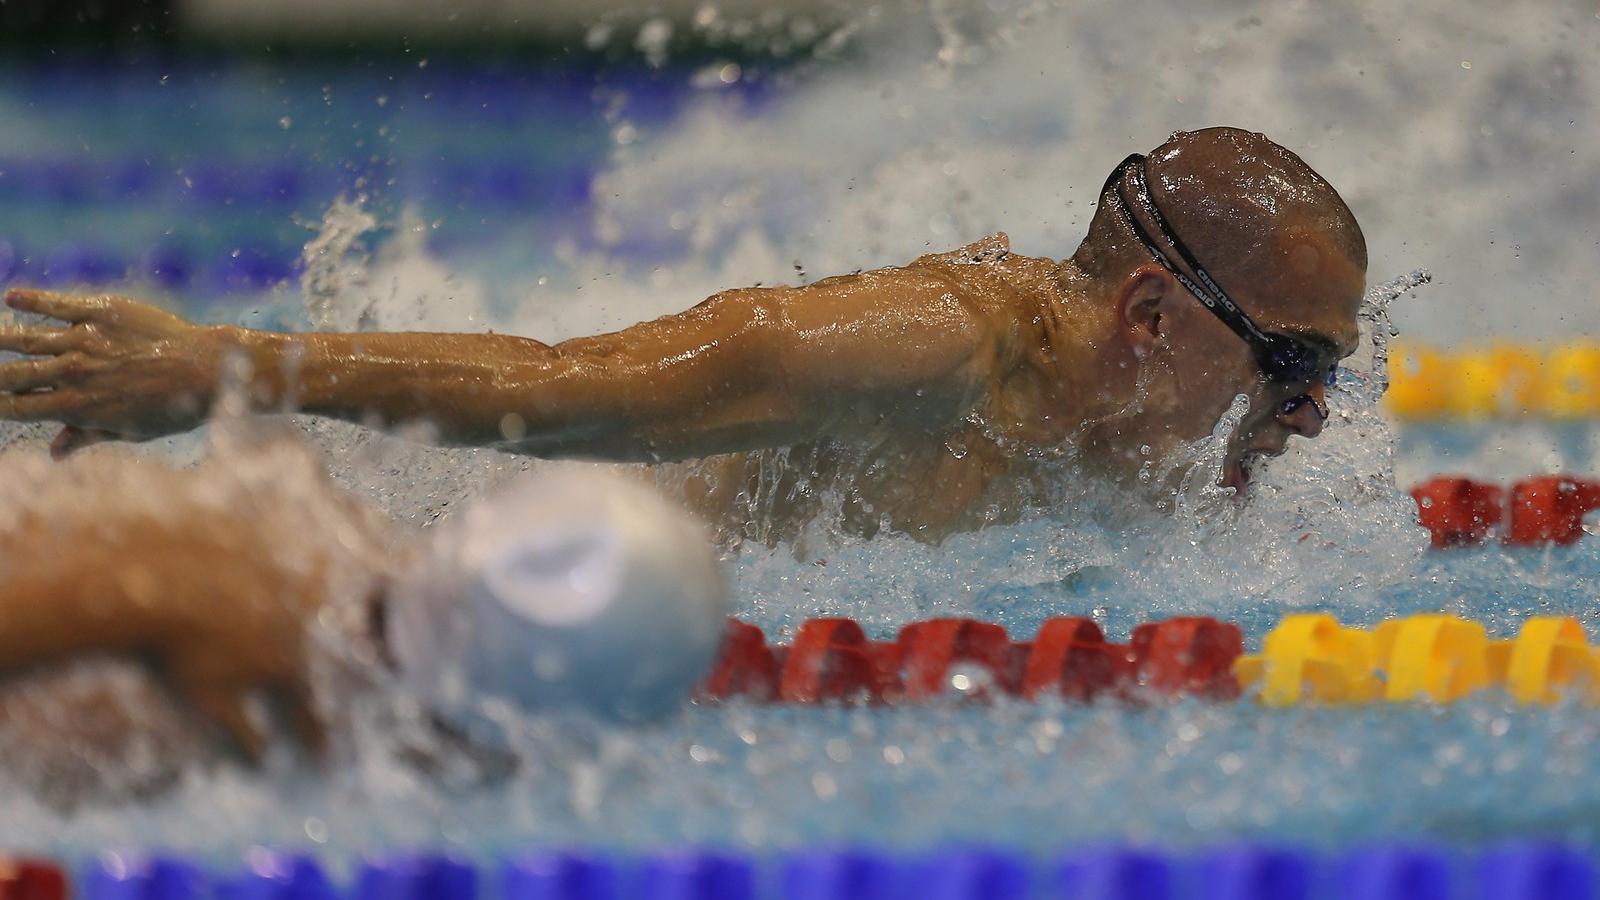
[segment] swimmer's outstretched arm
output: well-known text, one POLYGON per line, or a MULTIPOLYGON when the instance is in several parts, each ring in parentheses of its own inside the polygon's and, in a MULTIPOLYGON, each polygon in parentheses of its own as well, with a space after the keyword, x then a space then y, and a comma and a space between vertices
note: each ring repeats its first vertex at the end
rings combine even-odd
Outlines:
POLYGON ((0 417, 63 422, 57 450, 105 438, 142 439, 184 430, 203 421, 228 353, 241 353, 251 361, 253 401, 261 410, 290 406, 306 412, 361 422, 431 421, 443 443, 492 446, 544 456, 579 456, 618 460, 676 459, 786 444, 875 419, 906 419, 927 427, 958 419, 982 393, 1007 353, 1010 333, 936 275, 910 267, 828 279, 805 287, 735 290, 716 295, 692 309, 613 333, 550 345, 508 335, 407 333, 289 334, 199 325, 121 296, 77 297, 35 290, 11 290, 7 304, 69 323, 67 328, 0 328, 0 348, 38 357, 0 365, 0 417))

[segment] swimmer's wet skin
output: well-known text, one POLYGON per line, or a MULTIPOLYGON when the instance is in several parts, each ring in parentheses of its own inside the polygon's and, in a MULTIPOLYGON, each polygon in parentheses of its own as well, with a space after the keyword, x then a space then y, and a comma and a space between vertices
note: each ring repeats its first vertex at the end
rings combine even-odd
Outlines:
POLYGON ((1236 395, 1247 394, 1251 408, 1229 443, 1222 482, 1243 491, 1252 459, 1279 454, 1290 435, 1316 436, 1327 414, 1324 379, 1355 346, 1367 255, 1359 225, 1333 188, 1294 154, 1256 133, 1217 128, 1182 134, 1112 173, 1082 246, 1062 262, 1011 253, 1004 234, 899 267, 825 279, 809 286, 729 290, 677 315, 555 345, 496 334, 287 334, 197 325, 129 299, 13 290, 9 305, 66 322, 67 328, 11 327, 0 332, 0 348, 38 357, 0 365, 0 416, 64 423, 56 452, 107 439, 146 439, 192 428, 204 420, 226 355, 240 351, 253 363, 253 400, 263 410, 288 408, 360 422, 430 420, 446 443, 487 445, 527 454, 654 462, 703 460, 688 492, 695 505, 744 534, 783 538, 816 514, 813 492, 793 491, 791 501, 752 513, 739 498, 753 479, 801 480, 841 490, 847 527, 867 535, 886 525, 928 540, 1016 515, 1058 477, 1062 451, 1070 448, 1084 474, 1132 481, 1142 463, 1207 434, 1236 395))
MULTIPOLYGON (((321 477, 294 490, 228 491, 227 476, 121 457, 71 460, 43 475, 40 491, 108 469, 130 500, 35 511, 0 530, 0 727, 11 727, 16 714, 7 703, 21 678, 101 656, 146 662, 176 700, 225 735, 249 759, 259 759, 271 737, 246 710, 250 698, 276 700, 288 732, 316 756, 324 749, 326 721, 350 697, 312 696, 312 672, 339 669, 350 686, 403 685, 446 734, 485 739, 482 709, 494 704, 533 711, 567 709, 634 722, 675 710, 711 665, 729 612, 711 544, 700 526, 645 485, 600 467, 557 467, 524 477, 432 530, 427 544, 405 558, 387 554, 383 526, 321 477), (313 532, 303 544, 286 548, 266 517, 313 532), (330 629, 338 651, 316 647, 314 629, 330 629)), ((140 712, 104 708, 107 691, 57 690, 49 727, 20 736, 46 757, 73 742, 137 743, 140 712)), ((35 787, 45 793, 94 794, 92 786, 50 784, 48 767, 35 787)), ((214 469, 261 467, 261 461, 232 458, 206 463, 214 469)), ((131 703, 150 703, 151 691, 135 692, 131 703)), ((163 733, 145 739, 183 742, 163 733)))

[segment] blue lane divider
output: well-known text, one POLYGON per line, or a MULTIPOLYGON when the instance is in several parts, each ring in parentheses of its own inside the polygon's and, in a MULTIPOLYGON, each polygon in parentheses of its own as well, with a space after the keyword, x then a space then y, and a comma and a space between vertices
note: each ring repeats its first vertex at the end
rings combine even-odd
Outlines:
POLYGON ((320 201, 330 198, 339 185, 336 168, 293 160, 209 163, 188 167, 159 163, 143 156, 103 163, 30 159, 0 159, 0 201, 48 203, 69 206, 100 205, 134 202, 146 204, 167 202, 210 207, 231 206, 257 206, 274 210, 310 200, 320 201))
POLYGON ((755 900, 757 889, 754 866, 750 859, 731 854, 712 852, 682 852, 649 857, 642 862, 637 880, 636 895, 657 900, 755 900))
POLYGON ((442 854, 391 855, 380 859, 369 859, 361 866, 351 894, 352 900, 476 900, 480 889, 478 871, 472 863, 454 856, 442 854))
POLYGON ((1221 848, 1205 855, 1199 863, 1200 880, 1205 886, 1207 900, 1308 900, 1311 894, 1315 871, 1315 861, 1309 853, 1289 848, 1245 844, 1240 846, 1221 848))
POLYGON ((237 873, 220 875, 213 882, 214 900, 338 900, 340 893, 315 858, 305 854, 285 853, 257 850, 250 854, 245 868, 237 873))
POLYGON ((1033 886, 1033 864, 1025 854, 992 848, 958 848, 953 850, 931 854, 913 862, 908 866, 901 893, 903 897, 937 900, 1029 900, 1033 886))
POLYGON ((1596 857, 1591 851, 1563 844, 1524 841, 1469 851, 1406 843, 1367 846, 1333 856, 1267 844, 1239 844, 1200 851, 1166 852, 1153 848, 1109 846, 1073 850, 1051 860, 1003 848, 966 846, 913 854, 860 847, 830 847, 751 855, 719 851, 685 850, 630 857, 554 851, 526 852, 486 866, 453 853, 394 853, 363 859, 347 886, 338 886, 312 856, 253 849, 242 868, 214 872, 176 855, 103 855, 82 868, 73 894, 80 900, 633 900, 1089 900, 1596 900, 1596 857))
POLYGON ((1058 868, 1054 896, 1080 898, 1087 900, 1164 900, 1172 896, 1173 876, 1173 860, 1154 850, 1111 848, 1073 852, 1064 857, 1058 868))
POLYGON ((162 165, 144 157, 100 163, 30 159, 0 159, 0 202, 31 202, 76 207, 129 204, 257 210, 277 216, 300 205, 325 206, 337 195, 362 187, 369 190, 382 186, 397 196, 441 204, 479 206, 538 214, 587 201, 596 171, 595 161, 537 161, 509 155, 482 158, 438 157, 415 160, 353 160, 329 164, 290 159, 243 162, 208 162, 191 166, 162 165))
POLYGON ((1455 878, 1450 858, 1442 849, 1434 847, 1399 845, 1365 848, 1349 855, 1340 863, 1338 880, 1341 890, 1341 896, 1350 900, 1446 900, 1454 896, 1455 878))
POLYGON ((539 852, 520 855, 504 862, 500 870, 499 887, 501 900, 620 900, 619 879, 615 862, 608 858, 575 853, 539 852))
POLYGON ((203 900, 207 897, 208 879, 199 865, 177 856, 163 855, 142 858, 116 854, 101 857, 89 865, 80 877, 76 895, 84 900, 203 900))
POLYGON ((165 243, 132 255, 98 245, 76 242, 26 250, 17 243, 0 238, 0 287, 13 281, 37 286, 71 290, 115 288, 131 284, 153 284, 163 289, 178 290, 193 287, 211 292, 230 293, 261 291, 296 278, 300 270, 299 252, 247 246, 215 253, 209 257, 199 256, 180 244, 165 243))
POLYGON ((399 174, 399 192, 434 204, 534 212, 574 206, 587 202, 595 173, 592 165, 533 165, 514 159, 467 160, 455 159, 436 159, 399 174))
POLYGON ((787 900, 876 900, 894 896, 896 883, 901 872, 901 861, 891 856, 865 849, 848 848, 803 851, 792 854, 783 864, 782 895, 787 900))
POLYGON ((1567 846, 1555 844, 1518 844, 1491 848, 1479 857, 1476 879, 1481 888, 1482 900, 1592 900, 1596 894, 1596 872, 1593 860, 1567 846))

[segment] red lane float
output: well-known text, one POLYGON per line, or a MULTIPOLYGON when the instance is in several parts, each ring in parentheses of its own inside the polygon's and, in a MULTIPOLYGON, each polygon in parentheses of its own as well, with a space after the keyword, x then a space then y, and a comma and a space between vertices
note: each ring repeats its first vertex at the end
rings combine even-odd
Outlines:
POLYGON ((1240 696, 1240 686, 1233 672, 1234 663, 1243 653, 1243 636, 1238 626, 1206 617, 1182 617, 1159 622, 1142 624, 1134 630, 1130 644, 1140 687, 1162 696, 1190 695, 1216 700, 1233 700, 1240 696))
POLYGON ((1439 548, 1480 543, 1503 521, 1505 510, 1505 491, 1496 485, 1484 484, 1460 477, 1438 477, 1414 488, 1411 493, 1417 504, 1420 524, 1432 534, 1432 547, 1439 548))
POLYGON ((62 869, 54 863, 37 859, 0 857, 0 900, 66 900, 68 893, 67 879, 62 869))
POLYGON ((880 679, 877 662, 862 628, 853 620, 845 618, 818 618, 805 622, 788 651, 779 676, 778 700, 788 703, 815 703, 829 701, 859 701, 874 702, 882 700, 884 685, 880 679))
POLYGON ((729 618, 722 646, 716 665, 697 691, 697 699, 717 699, 736 696, 742 696, 761 701, 770 701, 777 696, 779 668, 776 657, 766 643, 764 633, 757 627, 729 618))
POLYGON ((979 699, 1004 694, 1033 699, 1050 696, 1083 702, 1106 696, 1200 697, 1217 700, 1237 699, 1241 690, 1232 670, 1244 647, 1238 626, 1203 617, 1188 617, 1141 625, 1128 645, 1108 643, 1098 625, 1084 618, 1057 618, 1046 621, 1032 642, 1014 642, 1000 625, 960 617, 910 623, 889 644, 870 641, 858 623, 840 617, 805 621, 790 647, 769 648, 758 628, 731 621, 721 656, 696 696, 703 700, 739 699, 804 704, 830 702, 915 702, 952 694, 979 699))
POLYGON ((1543 476, 1518 482, 1507 491, 1498 486, 1457 477, 1438 477, 1414 488, 1411 494, 1417 503, 1419 523, 1429 530, 1435 548, 1479 544, 1497 533, 1505 543, 1513 545, 1572 544, 1585 534, 1583 519, 1589 512, 1600 508, 1600 482, 1559 476, 1543 476))
POLYGON ((1521 482, 1512 487, 1506 541, 1517 544, 1555 543, 1572 544, 1584 534, 1583 519, 1588 512, 1600 507, 1600 483, 1555 476, 1546 476, 1521 482))
POLYGON ((1132 660, 1126 647, 1109 644, 1099 626, 1088 618, 1060 617, 1045 621, 1031 645, 1018 645, 1029 647, 1019 693, 1030 699, 1052 695, 1075 701, 1090 701, 1111 691, 1130 680, 1133 673, 1132 660))
POLYGON ((952 669, 965 665, 985 672, 991 689, 1008 694, 1016 692, 1020 674, 1013 662, 1013 645, 1003 626, 962 618, 945 618, 911 623, 901 629, 896 642, 899 696, 912 700, 923 699, 945 693, 949 688, 952 669))

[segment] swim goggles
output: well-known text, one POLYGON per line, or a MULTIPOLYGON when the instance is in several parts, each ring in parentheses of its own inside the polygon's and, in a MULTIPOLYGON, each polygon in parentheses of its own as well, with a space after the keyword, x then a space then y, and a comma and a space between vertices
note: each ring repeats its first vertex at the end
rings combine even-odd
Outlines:
MULTIPOLYGON (((1293 335, 1263 331, 1226 293, 1175 234, 1156 204, 1146 185, 1146 155, 1132 154, 1120 163, 1108 178, 1099 195, 1103 198, 1109 192, 1119 205, 1140 240, 1151 254, 1191 293, 1231 330, 1250 345, 1259 369, 1268 381, 1289 385, 1321 381, 1330 387, 1335 383, 1337 363, 1325 363, 1326 352, 1293 335), (1128 200, 1122 196, 1123 175, 1132 172, 1133 199, 1194 276, 1190 276, 1178 268, 1159 247, 1139 219, 1133 215, 1128 200)), ((1325 413, 1319 405, 1316 410, 1325 419, 1325 413)), ((1294 398, 1297 407, 1304 398, 1294 398)))

